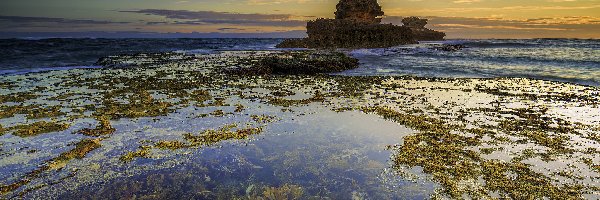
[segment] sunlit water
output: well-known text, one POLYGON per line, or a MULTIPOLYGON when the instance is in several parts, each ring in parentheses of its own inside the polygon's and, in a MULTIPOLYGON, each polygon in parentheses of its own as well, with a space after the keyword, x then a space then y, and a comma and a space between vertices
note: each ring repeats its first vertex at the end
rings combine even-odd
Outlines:
POLYGON ((440 42, 433 42, 382 49, 364 49, 351 51, 351 55, 361 60, 362 67, 341 73, 345 75, 412 75, 430 77, 473 77, 480 78, 503 77, 521 77, 577 83, 596 86, 600 85, 600 41, 596 40, 541 39, 537 40, 455 40, 440 42), (435 49, 435 47, 444 44, 461 44, 467 48, 457 51, 444 51, 435 49))
MULTIPOLYGON (((347 112, 337 113, 317 104, 294 108, 292 112, 281 112, 279 107, 247 102, 249 106, 244 115, 221 117, 198 118, 197 114, 205 110, 189 107, 164 117, 121 120, 113 124, 119 131, 103 142, 103 147, 81 160, 73 160, 68 170, 63 170, 35 183, 58 182, 27 194, 27 198, 41 199, 50 194, 61 199, 116 198, 196 198, 205 199, 262 196, 264 188, 277 187, 289 184, 302 188, 304 197, 316 196, 337 199, 420 199, 427 198, 434 190, 437 184, 424 180, 409 180, 402 177, 389 168, 391 152, 386 146, 401 143, 403 137, 415 131, 375 115, 358 112, 347 112), (128 164, 116 160, 125 151, 133 151, 146 140, 153 141, 168 139, 179 139, 181 133, 219 127, 225 124, 247 122, 250 114, 272 114, 277 116, 278 120, 266 126, 264 132, 247 140, 231 140, 198 149, 164 150, 154 150, 151 158, 138 158, 128 164), (70 179, 71 173, 77 173, 76 177, 70 179), (378 125, 365 127, 365 123, 378 125)), ((21 139, 12 137, 3 144, 14 149, 33 148, 41 152, 65 152, 65 146, 83 137, 71 134, 79 125, 63 132, 39 137, 21 139)), ((22 161, 28 165, 8 164, 9 160, 3 160, 0 169, 5 180, 17 179, 19 175, 35 169, 35 164, 49 157, 37 154, 42 158, 22 161)), ((424 175, 416 167, 412 173, 424 175)), ((13 155, 7 157, 14 158, 19 156, 13 155)))
MULTIPOLYGON (((382 49, 363 49, 350 51, 351 55, 360 59, 362 64, 360 68, 342 73, 344 75, 411 75, 431 77, 476 77, 480 78, 499 77, 523 77, 576 83, 596 86, 600 85, 600 40, 562 39, 530 39, 526 40, 451 40, 440 42, 423 42, 417 45, 407 45, 382 49), (444 44, 460 44, 467 47, 459 51, 441 51, 434 48, 444 44)), ((11 74, 63 68, 77 68, 82 66, 95 67, 95 62, 101 57, 122 54, 161 52, 213 53, 222 50, 273 50, 282 39, 47 39, 43 40, 0 40, 0 74, 11 74)))
MULTIPOLYGON (((22 191, 26 198, 44 199, 50 196, 63 199, 84 198, 149 198, 157 199, 192 198, 203 199, 246 197, 251 198, 262 196, 270 187, 279 188, 286 185, 302 188, 304 198, 315 197, 341 199, 421 199, 429 197, 439 186, 428 179, 418 166, 409 169, 418 179, 401 176, 391 166, 389 145, 402 144, 403 138, 416 132, 375 115, 352 111, 338 113, 319 103, 286 108, 237 98, 230 94, 229 104, 242 103, 248 108, 241 113, 219 117, 198 117, 220 108, 227 112, 234 112, 232 106, 186 107, 162 117, 115 120, 111 122, 117 131, 102 142, 102 147, 91 152, 83 159, 73 159, 65 169, 49 172, 6 197, 15 197, 22 191), (262 133, 243 140, 226 140, 207 147, 170 150, 153 149, 150 158, 139 158, 127 163, 118 160, 126 152, 135 151, 141 145, 162 140, 181 140, 182 134, 217 128, 233 123, 243 124, 251 122, 251 114, 276 116, 277 120, 266 125, 262 133)), ((440 43, 427 43, 385 49, 355 50, 348 52, 361 61, 361 68, 340 73, 344 75, 410 75, 440 77, 500 77, 509 76, 538 78, 594 85, 599 84, 599 43, 594 40, 486 40, 482 41, 448 41, 440 43), (460 51, 449 52, 434 49, 441 44, 462 44, 468 47, 460 51)), ((272 49, 278 40, 225 40, 223 45, 216 40, 124 40, 84 40, 89 46, 76 51, 78 45, 70 44, 68 48, 45 53, 41 48, 30 54, 30 59, 24 59, 20 52, 29 50, 3 49, 14 52, 2 60, 4 73, 14 74, 51 69, 62 69, 65 60, 75 66, 92 66, 97 57, 112 54, 142 52, 153 45, 152 41, 160 41, 168 44, 155 50, 208 54, 216 50, 259 49, 272 49), (97 52, 89 51, 99 42, 109 45, 115 42, 125 43, 114 50, 107 48, 97 52), (126 47, 128 42, 141 42, 141 46, 126 47), (64 56, 60 51, 68 51, 79 56, 64 56), (182 43, 190 44, 184 47, 164 47, 182 43)), ((73 148, 73 144, 87 137, 72 133, 97 123, 93 118, 76 119, 68 130, 34 137, 18 137, 11 134, 0 135, 0 178, 3 184, 14 183, 46 161, 73 148)), ((45 86, 64 81, 60 71, 14 77, 26 86, 45 86)), ((32 122, 23 115, 17 115, 13 118, 0 120, 3 127, 32 122)), ((307 87, 318 89, 324 85, 298 85, 300 91, 287 99, 305 99, 313 96, 299 92, 307 87)), ((255 89, 269 94, 266 82, 255 89)), ((48 90, 43 92, 51 94, 65 91, 48 90)), ((63 101, 67 105, 81 103, 76 101, 63 101)), ((446 103, 449 95, 438 95, 446 103)), ((33 48, 24 41, 25 45, 19 48, 33 48)), ((31 104, 43 104, 45 100, 40 100, 31 104)), ((414 100, 409 101, 416 104, 423 104, 414 100)), ((467 98, 468 102, 475 103, 473 99, 467 98)), ((373 104, 382 99, 373 99, 373 104)), ((1 92, 12 92, 9 88, 1 92)))

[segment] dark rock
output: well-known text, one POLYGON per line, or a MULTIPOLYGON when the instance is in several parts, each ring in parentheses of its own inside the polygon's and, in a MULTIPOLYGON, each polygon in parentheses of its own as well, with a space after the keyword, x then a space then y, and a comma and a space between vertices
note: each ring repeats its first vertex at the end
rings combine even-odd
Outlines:
POLYGON ((194 56, 178 53, 166 52, 168 53, 149 53, 127 54, 119 55, 103 57, 98 60, 94 65, 101 66, 108 68, 121 68, 142 67, 146 67, 161 64, 170 63, 170 62, 194 59, 194 56))
POLYGON ((424 29, 426 24, 427 24, 428 19, 421 19, 417 17, 408 17, 403 19, 402 18, 402 23, 406 26, 412 29, 412 28, 419 29, 424 29))
POLYGON ((327 48, 382 48, 408 44, 415 44, 419 40, 443 40, 445 35, 444 33, 431 30, 424 27, 427 23, 427 19, 420 19, 415 17, 403 19, 404 26, 398 26, 390 24, 380 24, 381 20, 380 16, 384 14, 376 0, 341 0, 337 5, 336 19, 316 19, 307 23, 307 31, 308 37, 303 39, 288 39, 277 45, 278 48, 318 48, 322 49, 327 48))
POLYGON ((411 29, 415 40, 420 41, 442 41, 446 35, 445 33, 429 29, 411 29))
POLYGON ((444 44, 446 45, 436 46, 432 48, 439 51, 458 51, 464 49, 462 48, 467 48, 466 46, 459 44, 444 44))
POLYGON ((307 27, 308 38, 302 39, 294 39, 286 40, 277 46, 279 48, 291 48, 295 47, 312 48, 379 48, 388 47, 406 44, 412 44, 416 43, 410 29, 406 27, 389 24, 374 24, 361 22, 357 22, 352 20, 322 19, 318 19, 313 21, 308 22, 307 27))
POLYGON ((348 20, 352 20, 357 22, 379 24, 381 21, 380 15, 381 16, 385 15, 380 6, 376 0, 340 0, 336 7, 337 11, 335 13, 335 19, 348 20))
POLYGON ((421 19, 417 17, 408 17, 401 20, 404 25, 404 26, 409 27, 412 31, 416 41, 436 41, 443 40, 446 35, 445 33, 433 30, 424 27, 428 23, 428 19, 421 19))
POLYGON ((348 56, 342 53, 338 52, 306 51, 292 51, 275 54, 270 54, 263 56, 249 58, 241 62, 248 65, 244 67, 238 67, 231 69, 225 69, 224 72, 229 74, 240 75, 311 75, 323 73, 332 73, 357 68, 359 63, 357 59, 348 56))
POLYGON ((308 48, 307 43, 308 43, 306 38, 294 38, 290 39, 287 39, 276 45, 277 48, 308 48))

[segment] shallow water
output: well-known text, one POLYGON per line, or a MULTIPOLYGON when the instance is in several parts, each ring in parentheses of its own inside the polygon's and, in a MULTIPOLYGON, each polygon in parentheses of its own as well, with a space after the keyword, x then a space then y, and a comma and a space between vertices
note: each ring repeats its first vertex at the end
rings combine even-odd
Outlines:
POLYGON ((360 68, 339 73, 345 75, 414 75, 428 77, 462 77, 481 78, 504 77, 521 77, 577 83, 596 86, 600 86, 600 41, 596 40, 540 39, 536 40, 464 40, 437 42, 426 42, 416 45, 411 45, 382 49, 365 49, 352 51, 351 55, 360 59, 362 64, 360 68), (434 49, 438 46, 447 44, 461 44, 467 48, 457 51, 445 51, 434 49))
POLYGON ((433 79, 414 77, 291 76, 238 77, 219 74, 221 67, 235 66, 245 56, 278 52, 224 52, 220 54, 183 57, 164 54, 174 60, 145 67, 118 69, 80 69, 2 76, 0 117, 0 184, 3 198, 20 197, 45 200, 48 196, 61 199, 102 197, 173 198, 236 198, 249 199, 279 197, 358 199, 417 199, 441 197, 456 198, 466 195, 476 198, 497 197, 515 198, 544 197, 584 197, 592 199, 600 197, 599 146, 599 88, 573 84, 527 79, 433 79), (68 129, 36 133, 34 123, 68 123, 68 129), (508 181, 514 184, 495 185, 508 181), (52 110, 57 105, 60 112, 52 110))
MULTIPOLYGON (((414 75, 425 77, 469 77, 482 78, 505 77, 522 77, 582 84, 600 87, 600 40, 570 39, 541 39, 491 40, 451 40, 440 42, 423 42, 417 45, 406 45, 390 48, 349 50, 351 55, 361 60, 361 68, 344 72, 338 74, 360 76, 414 75), (458 51, 443 51, 435 48, 448 44, 459 44, 467 47, 458 51)), ((172 52, 199 54, 214 54, 220 51, 241 50, 276 50, 275 46, 283 39, 52 39, 32 40, 0 39, 0 54, 5 55, 0 58, 0 74, 14 74, 53 69, 67 69, 94 66, 100 57, 124 54, 172 52)))
MULTIPOLYGON (((59 186, 54 191, 63 191, 62 198, 86 198, 100 195, 104 197, 127 197, 134 194, 138 197, 199 198, 208 198, 244 196, 261 196, 265 187, 277 187, 287 184, 301 187, 305 196, 315 196, 339 199, 350 199, 353 195, 371 199, 395 199, 400 198, 421 199, 427 197, 433 190, 435 184, 428 182, 415 183, 401 179, 386 169, 391 153, 386 147, 390 141, 395 141, 413 131, 398 124, 384 120, 377 116, 357 112, 337 113, 310 106, 313 111, 310 115, 295 116, 295 114, 279 115, 282 119, 267 126, 263 133, 249 141, 220 143, 216 146, 195 150, 169 151, 158 152, 152 159, 140 159, 129 164, 137 168, 144 167, 149 168, 106 183, 94 183, 73 188, 63 188, 59 186), (162 169, 152 169, 158 166, 176 159, 178 164, 162 169), (375 127, 363 126, 365 122, 379 124, 375 127), (134 185, 144 185, 135 189, 134 185), (67 193, 63 189, 72 190, 67 193), (157 191, 153 188, 162 188, 157 191)), ((167 119, 160 123, 170 124, 172 120, 167 119)))

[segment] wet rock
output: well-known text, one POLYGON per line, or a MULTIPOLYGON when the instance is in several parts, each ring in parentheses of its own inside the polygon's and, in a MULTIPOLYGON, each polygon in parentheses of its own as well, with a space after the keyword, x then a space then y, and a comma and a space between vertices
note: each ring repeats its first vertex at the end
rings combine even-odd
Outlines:
POLYGON ((225 69, 225 73, 239 75, 310 75, 314 74, 338 72, 359 67, 358 66, 358 60, 339 52, 304 51, 298 52, 285 52, 265 56, 250 58, 245 61, 250 66, 242 67, 238 67, 230 69, 225 69))
POLYGON ((111 56, 103 57, 98 60, 94 65, 102 66, 106 68, 120 68, 141 67, 145 67, 153 65, 163 64, 178 61, 188 60, 193 59, 193 56, 188 55, 180 53, 167 52, 169 53, 145 53, 133 54, 129 55, 127 54, 111 56))
POLYGON ((278 48, 308 48, 307 43, 308 45, 307 39, 297 38, 293 38, 291 39, 287 39, 275 46, 278 48))
POLYGON ((467 47, 461 44, 444 44, 446 45, 436 46, 432 48, 432 49, 440 51, 458 51, 464 49, 462 48, 467 48, 467 47))

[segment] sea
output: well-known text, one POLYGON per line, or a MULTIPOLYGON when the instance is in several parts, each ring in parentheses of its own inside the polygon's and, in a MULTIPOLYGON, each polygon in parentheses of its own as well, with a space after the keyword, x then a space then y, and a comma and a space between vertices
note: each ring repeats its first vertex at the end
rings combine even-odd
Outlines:
MULTIPOLYGON (((520 77, 574 83, 591 86, 600 86, 600 40, 594 39, 487 39, 483 40, 452 40, 429 42, 422 42, 418 44, 376 49, 343 50, 360 61, 360 68, 339 73, 337 75, 360 76, 397 76, 408 75, 424 77, 487 78, 504 77, 520 77), (442 47, 451 45, 461 48, 450 50, 442 47)), ((281 50, 274 47, 284 39, 84 39, 63 38, 59 39, 0 39, 0 75, 19 74, 51 70, 63 70, 75 68, 99 68, 95 63, 99 58, 114 55, 142 53, 175 52, 198 54, 208 54, 223 51, 252 50, 281 50)))

